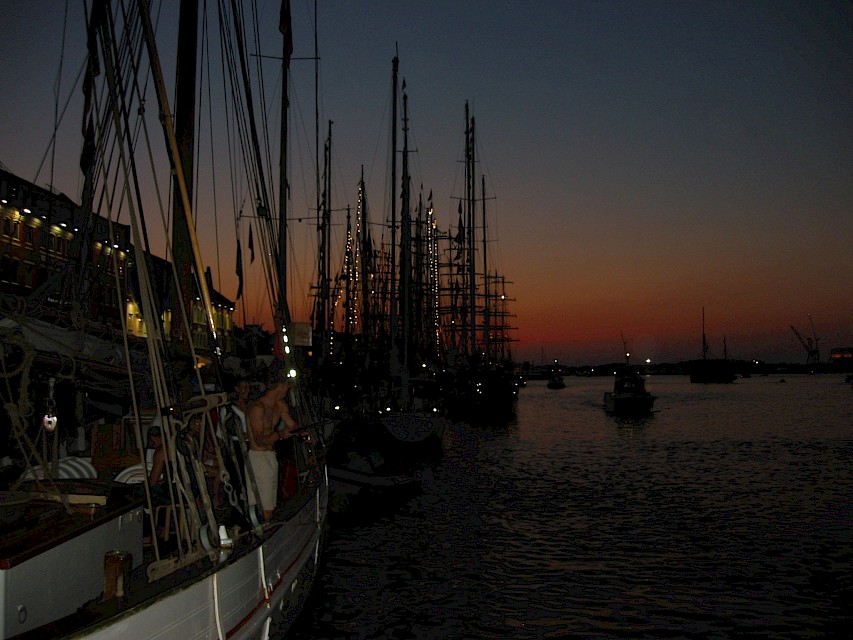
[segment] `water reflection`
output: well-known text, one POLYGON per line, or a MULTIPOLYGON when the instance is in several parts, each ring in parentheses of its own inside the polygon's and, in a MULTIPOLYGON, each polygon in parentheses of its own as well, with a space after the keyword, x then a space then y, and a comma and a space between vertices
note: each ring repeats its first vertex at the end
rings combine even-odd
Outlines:
POLYGON ((839 406, 836 387, 825 377, 789 377, 785 386, 759 377, 716 388, 690 384, 681 378, 655 380, 658 412, 638 422, 607 417, 600 402, 609 380, 572 379, 561 393, 548 396, 532 382, 522 392, 516 424, 501 428, 475 430, 459 424, 448 433, 448 455, 437 471, 434 486, 375 523, 332 532, 327 566, 299 638, 542 638, 566 635, 588 638, 638 637, 797 637, 835 635, 852 623, 848 609, 853 593, 853 496, 853 451, 851 403, 839 406))

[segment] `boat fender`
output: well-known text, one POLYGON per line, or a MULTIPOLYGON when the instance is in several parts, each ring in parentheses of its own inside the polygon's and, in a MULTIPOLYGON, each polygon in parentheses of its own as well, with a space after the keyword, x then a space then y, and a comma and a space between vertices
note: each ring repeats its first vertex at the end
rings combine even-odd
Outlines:
POLYGON ((256 533, 260 535, 263 531, 263 527, 260 521, 258 513, 257 505, 248 505, 248 517, 252 525, 253 529, 256 533))
POLYGON ((132 562, 132 554, 118 550, 114 550, 106 553, 104 559, 104 583, 103 602, 118 598, 120 599, 126 597, 126 589, 129 583, 130 574, 132 562))
POLYGON ((57 418, 55 415, 48 413, 43 416, 42 427, 48 432, 53 432, 56 428, 57 422, 57 418))
POLYGON ((57 417, 54 413, 55 404, 54 394, 55 378, 51 377, 48 382, 48 397, 46 400, 46 404, 47 410, 42 419, 42 426, 45 431, 52 434, 55 430, 57 425, 57 417))
POLYGON ((202 546, 206 551, 211 552, 215 551, 219 548, 221 543, 218 530, 211 530, 210 523, 206 523, 199 528, 199 540, 202 546))

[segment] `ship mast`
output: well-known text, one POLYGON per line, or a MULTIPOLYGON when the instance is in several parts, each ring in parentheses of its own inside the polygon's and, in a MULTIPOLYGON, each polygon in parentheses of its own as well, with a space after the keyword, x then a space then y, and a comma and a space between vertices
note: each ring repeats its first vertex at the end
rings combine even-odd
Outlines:
POLYGON ((401 210, 400 221, 401 227, 400 250, 400 289, 399 296, 401 329, 400 350, 400 361, 407 370, 410 363, 411 352, 411 317, 412 313, 411 288, 412 267, 411 262, 411 246, 410 181, 408 162, 408 98, 406 92, 406 84, 404 79, 402 88, 403 94, 403 117, 402 121, 403 139, 401 189, 401 210))
POLYGON ((476 285, 475 278, 476 274, 475 259, 475 207, 476 193, 475 186, 476 182, 475 175, 475 118, 469 116, 469 108, 466 100, 465 108, 466 120, 466 179, 467 195, 466 199, 468 234, 467 252, 468 282, 468 312, 470 349, 469 353, 473 356, 477 351, 478 346, 476 336, 477 317, 476 308, 476 285))
POLYGON ((489 281, 487 262, 487 238, 485 178, 482 174, 481 179, 482 211, 482 254, 484 295, 483 322, 483 351, 487 359, 490 358, 490 309, 491 305, 489 281))
POLYGON ((282 5, 280 19, 280 30, 282 34, 282 101, 280 119, 281 126, 279 162, 279 224, 278 243, 279 263, 278 267, 279 279, 279 289, 278 310, 283 326, 287 326, 290 320, 287 302, 287 235, 288 195, 289 191, 287 153, 289 98, 289 66, 293 49, 292 26, 289 0, 285 0, 282 5))
POLYGON ((396 157, 397 135, 397 102, 399 58, 396 54, 392 61, 392 107, 391 128, 391 175, 390 182, 391 186, 390 203, 390 238, 390 336, 392 353, 397 345, 398 335, 397 316, 396 277, 396 255, 397 251, 396 242, 396 157))
MULTIPOLYGON (((178 272, 178 284, 172 282, 172 310, 171 333, 173 347, 184 353, 190 353, 191 335, 184 335, 184 326, 189 323, 189 318, 184 319, 184 313, 191 309, 191 288, 187 285, 192 280, 189 230, 186 215, 193 200, 193 193, 195 122, 195 98, 197 58, 198 0, 181 0, 179 16, 179 31, 176 67, 174 118, 174 132, 184 186, 176 174, 173 186, 172 203, 173 215, 171 244, 173 265, 178 272), (186 192, 186 202, 182 196, 182 187, 186 192)), ((202 274, 197 274, 199 280, 203 279, 202 274)))

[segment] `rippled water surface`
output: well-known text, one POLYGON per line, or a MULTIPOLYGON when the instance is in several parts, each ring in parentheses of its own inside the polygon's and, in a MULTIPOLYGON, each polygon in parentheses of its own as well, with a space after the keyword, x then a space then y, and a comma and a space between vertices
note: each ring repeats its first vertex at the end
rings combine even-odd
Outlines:
POLYGON ((325 566, 296 635, 300 638, 637 638, 784 638, 851 637, 853 602, 853 389, 838 376, 753 377, 728 385, 693 385, 684 377, 653 377, 647 387, 658 396, 655 415, 641 422, 618 421, 602 412, 602 396, 612 383, 609 378, 568 378, 564 390, 548 390, 543 382, 532 382, 521 392, 517 420, 507 427, 485 429, 455 424, 445 437, 447 454, 424 493, 372 520, 331 529, 325 566))

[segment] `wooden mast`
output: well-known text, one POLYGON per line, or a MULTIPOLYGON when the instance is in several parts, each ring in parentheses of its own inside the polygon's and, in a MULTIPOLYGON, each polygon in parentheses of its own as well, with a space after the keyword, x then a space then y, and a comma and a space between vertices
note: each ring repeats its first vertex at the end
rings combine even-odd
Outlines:
POLYGON ((483 351, 486 357, 487 363, 491 355, 490 332, 490 316, 491 304, 488 269, 487 264, 487 237, 485 177, 481 175, 482 217, 482 249, 483 279, 484 291, 483 298, 484 302, 483 309, 483 351))
POLYGON ((476 164, 475 151, 475 120, 473 116, 469 118, 469 110, 467 100, 465 107, 466 119, 467 145, 466 169, 468 241, 467 245, 468 273, 468 314, 469 325, 470 355, 475 355, 477 351, 476 327, 477 323, 476 303, 475 230, 475 212, 476 190, 475 168, 476 164))
POLYGON ((287 233, 288 197, 289 191, 287 153, 289 98, 289 64, 293 49, 291 16, 289 0, 283 0, 280 18, 280 30, 282 34, 282 95, 279 167, 279 226, 278 243, 279 263, 278 267, 279 279, 279 288, 278 311, 281 320, 285 326, 289 323, 289 311, 287 305, 287 233))
MULTIPOLYGON (((170 332, 173 350, 185 355, 191 352, 192 335, 184 335, 185 324, 191 328, 192 288, 187 284, 192 282, 192 257, 187 212, 192 210, 193 194, 195 119, 195 93, 197 60, 198 0, 181 0, 179 15, 179 30, 177 51, 174 117, 174 132, 183 178, 186 200, 183 196, 179 179, 176 174, 173 186, 172 203, 173 214, 171 243, 172 251, 172 262, 178 274, 179 287, 172 282, 172 315, 170 332), (190 316, 185 320, 183 316, 185 311, 190 316)), ((195 275, 199 281, 204 280, 204 274, 200 273, 195 275)))
POLYGON ((400 359, 403 366, 407 371, 410 363, 411 347, 412 284, 411 280, 412 274, 411 253, 412 247, 410 201, 410 180, 408 162, 408 98, 406 92, 406 84, 404 79, 402 87, 403 105, 402 127, 403 135, 401 190, 401 208, 400 223, 401 227, 400 248, 400 288, 399 295, 401 334, 400 345, 400 359))
POLYGON ((397 345, 398 335, 397 317, 396 274, 396 200, 397 187, 396 179, 397 116, 398 69, 399 60, 396 54, 392 61, 392 97, 391 138, 391 161, 390 228, 390 308, 390 335, 392 352, 397 345))

